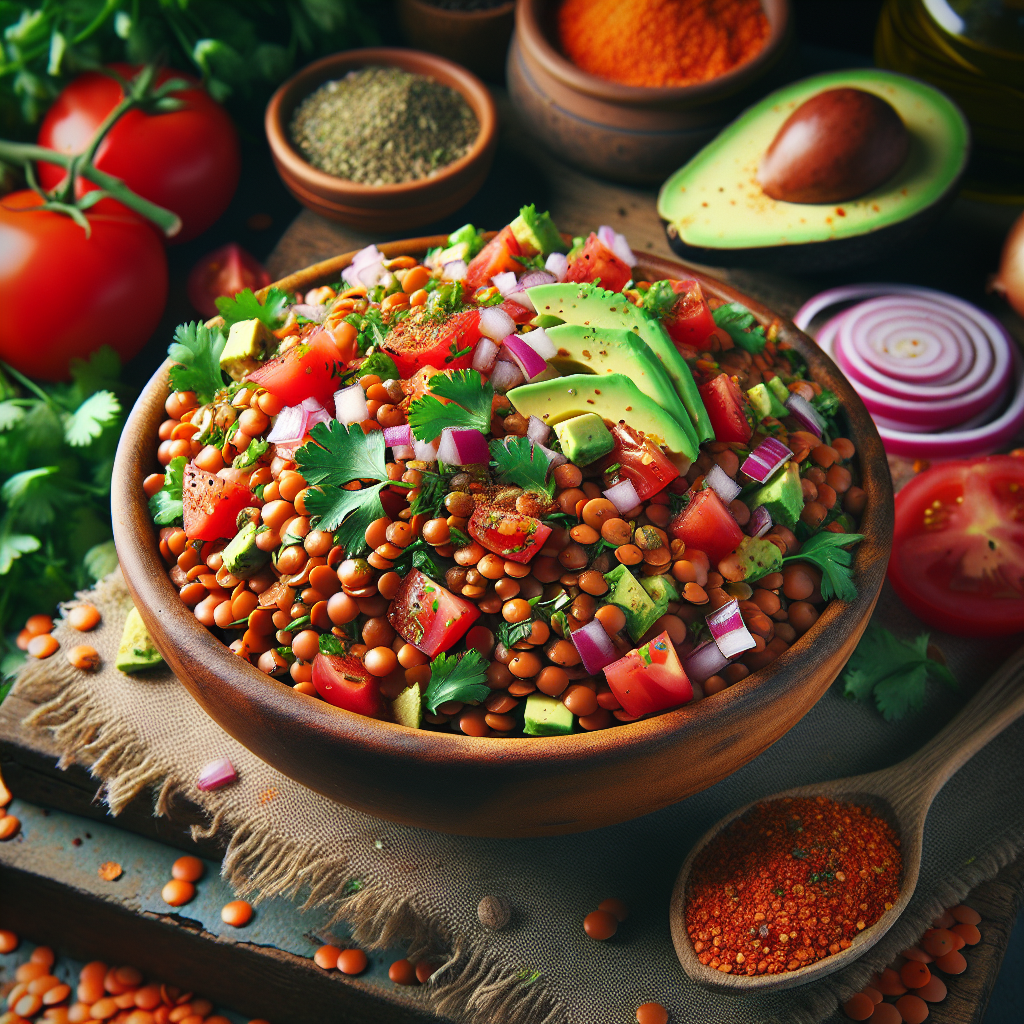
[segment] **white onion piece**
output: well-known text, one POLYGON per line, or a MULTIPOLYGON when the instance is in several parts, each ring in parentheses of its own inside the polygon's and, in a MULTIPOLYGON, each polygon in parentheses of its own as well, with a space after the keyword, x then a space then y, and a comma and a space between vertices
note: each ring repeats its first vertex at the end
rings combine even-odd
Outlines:
POLYGON ((632 268, 637 263, 637 259, 633 253, 624 235, 615 231, 610 226, 604 225, 598 229, 597 235, 600 241, 628 266, 632 268))
POLYGON ((757 506, 751 513, 750 519, 744 529, 747 534, 754 538, 759 538, 763 536, 772 528, 773 524, 772 518, 767 509, 763 506, 757 506))
POLYGON ((489 338, 483 337, 478 343, 474 351, 471 367, 481 373, 489 373, 493 368, 499 352, 499 345, 489 338))
POLYGON ((305 433, 306 410, 300 405, 284 407, 276 417, 273 427, 267 436, 267 440, 272 443, 277 443, 301 439, 305 433))
POLYGON ((508 362, 499 360, 495 365, 490 377, 490 382, 497 392, 503 393, 525 382, 525 377, 517 364, 513 361, 508 362))
POLYGON ((443 266, 442 271, 442 280, 449 281, 463 281, 467 275, 468 267, 464 259, 450 261, 443 266))
POLYGON ((713 464, 711 468, 705 476, 705 484, 717 493, 722 502, 727 506, 738 496, 742 489, 740 485, 734 480, 717 464, 713 464))
POLYGON ((383 435, 386 446, 393 447, 398 447, 411 446, 413 443, 413 437, 410 425, 406 423, 395 426, 385 427, 383 430, 383 435))
POLYGON ((383 256, 375 245, 371 244, 355 254, 350 264, 342 271, 342 278, 350 287, 355 287, 362 283, 358 274, 370 265, 383 263, 383 256))
POLYGON ((533 380, 547 368, 546 360, 542 357, 527 343, 520 337, 516 335, 511 335, 503 340, 503 349, 510 354, 527 380, 533 380))
POLYGON ((394 459, 396 460, 407 461, 413 459, 415 455, 415 450, 413 446, 394 446, 392 450, 394 459))
POLYGON ((515 289, 518 282, 515 273, 510 271, 506 271, 493 275, 491 279, 492 283, 503 297, 507 297, 509 293, 515 289))
POLYGON ((791 416, 797 419, 805 429, 821 438, 824 424, 818 413, 808 401, 796 393, 791 393, 784 404, 791 416))
POLYGON ((537 328, 518 336, 520 340, 526 343, 545 361, 554 358, 557 353, 557 348, 543 328, 537 328))
POLYGON ((330 412, 317 403, 317 409, 311 411, 307 411, 304 429, 304 434, 309 432, 316 423, 330 423, 333 418, 330 412))
POLYGON ((691 682, 702 684, 713 675, 717 674, 729 664, 729 659, 723 655, 716 642, 712 639, 704 642, 690 652, 683 662, 683 668, 691 682))
POLYGON ((634 485, 630 479, 626 478, 602 492, 605 498, 613 503, 620 514, 630 511, 640 505, 640 499, 634 485))
POLYGON ((532 414, 529 418, 527 428, 527 436, 532 440, 542 445, 548 440, 551 432, 551 427, 538 417, 532 414))
POLYGON ((547 258, 544 269, 553 275, 558 283, 564 281, 568 271, 568 262, 567 257, 564 253, 558 252, 552 252, 547 258))
POLYGON ((532 441, 531 446, 531 451, 539 448, 545 456, 551 469, 553 469, 568 462, 567 457, 563 454, 546 447, 545 445, 539 442, 532 441))
POLYGON ((519 280, 519 288, 525 290, 542 285, 555 283, 556 279, 554 275, 542 270, 535 270, 527 273, 519 280))
POLYGON ((754 648, 756 643, 744 624, 738 605, 738 601, 734 599, 705 616, 711 633, 723 656, 727 658, 732 658, 746 650, 754 648))
POLYGON ((507 336, 515 332, 515 323, 506 311, 496 306, 487 306, 480 309, 478 328, 481 335, 496 342, 500 342, 507 336))
POLYGON ((334 397, 337 420, 347 425, 364 421, 369 418, 369 414, 365 392, 357 382, 336 392, 334 397))
POLYGON ((437 446, 432 442, 414 440, 413 446, 415 459, 424 462, 432 462, 437 460, 437 446))
POLYGON ((314 322, 320 323, 325 319, 327 312, 327 306, 320 304, 312 304, 300 303, 289 306, 289 311, 298 316, 314 322))

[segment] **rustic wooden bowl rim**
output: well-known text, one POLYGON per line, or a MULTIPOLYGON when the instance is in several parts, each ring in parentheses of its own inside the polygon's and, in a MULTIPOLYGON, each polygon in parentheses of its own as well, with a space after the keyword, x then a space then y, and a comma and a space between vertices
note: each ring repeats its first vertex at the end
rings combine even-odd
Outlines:
POLYGON ((446 19, 464 24, 476 22, 483 22, 508 15, 516 8, 516 0, 509 0, 497 6, 478 10, 461 10, 449 8, 443 8, 431 3, 430 0, 403 0, 404 3, 417 8, 424 12, 436 16, 440 19, 446 19))

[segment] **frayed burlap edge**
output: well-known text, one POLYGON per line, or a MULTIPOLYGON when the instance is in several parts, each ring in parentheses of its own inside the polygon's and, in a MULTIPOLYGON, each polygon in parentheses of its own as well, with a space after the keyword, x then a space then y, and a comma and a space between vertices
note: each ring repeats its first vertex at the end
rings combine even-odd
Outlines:
MULTIPOLYGON (((192 826, 195 839, 217 837, 227 842, 220 873, 236 892, 258 900, 278 896, 303 899, 300 910, 323 906, 331 912, 330 925, 343 920, 351 926, 353 939, 365 948, 383 948, 400 941, 408 944, 410 959, 428 955, 445 958, 423 990, 429 1010, 456 1020, 494 1024, 553 1024, 566 1018, 565 1008, 541 979, 534 980, 506 964, 471 937, 451 934, 435 922, 417 899, 370 886, 342 896, 358 880, 343 861, 325 857, 310 861, 308 849, 278 836, 267 826, 234 820, 224 808, 211 813, 208 827, 192 826)), ((59 767, 82 761, 101 785, 98 793, 115 816, 146 790, 153 794, 154 814, 166 816, 176 795, 181 794, 196 803, 194 787, 175 775, 173 767, 154 757, 129 727, 121 726, 116 737, 103 729, 103 718, 91 691, 89 679, 61 658, 27 664, 15 683, 17 693, 40 704, 22 723, 29 728, 48 731, 60 751, 59 767)), ((131 600, 119 571, 75 597, 95 604, 102 612, 131 600)))

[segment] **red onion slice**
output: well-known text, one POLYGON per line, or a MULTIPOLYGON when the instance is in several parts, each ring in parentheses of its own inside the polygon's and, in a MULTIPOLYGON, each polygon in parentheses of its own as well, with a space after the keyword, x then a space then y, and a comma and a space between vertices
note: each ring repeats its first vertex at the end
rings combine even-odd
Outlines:
POLYGON ((641 502, 635 487, 631 480, 625 478, 602 492, 605 498, 612 502, 621 515, 638 507, 641 502))
POLYGON ((384 258, 375 245, 371 244, 358 252, 354 255, 350 264, 342 271, 342 279, 351 287, 356 287, 362 283, 359 273, 372 265, 382 265, 384 258))
POLYGON ((756 643, 744 624, 738 605, 738 601, 734 599, 706 616, 706 621, 711 633, 723 656, 730 658, 755 647, 756 643))
POLYGON ((515 322, 506 311, 497 306, 487 306, 480 309, 478 328, 481 335, 495 342, 500 342, 507 336, 515 332, 515 322))
POLYGON ((546 447, 544 444, 534 441, 532 444, 532 449, 540 449, 545 456, 551 469, 553 469, 568 462, 567 457, 563 454, 546 447))
POLYGON ((525 341, 518 335, 510 335, 503 340, 503 347, 512 357, 527 380, 532 380, 547 369, 547 362, 525 341))
POLYGON ((550 437, 551 427, 538 417, 532 414, 529 418, 527 426, 527 436, 532 440, 539 444, 543 445, 550 437))
POLYGON ((348 425, 361 422, 369 418, 369 412, 365 392, 357 382, 336 392, 334 398, 337 419, 344 424, 348 425))
POLYGON ((824 424, 817 412, 809 402, 801 396, 795 393, 791 393, 784 404, 790 413, 794 417, 809 431, 821 437, 823 430, 824 424))
POLYGON ((705 641, 689 653, 683 662, 683 668, 691 682, 702 684, 713 675, 717 674, 729 664, 729 659, 723 655, 714 639, 705 641))
POLYGON ((406 423, 401 425, 386 427, 383 430, 383 434, 385 445, 389 447, 404 446, 412 446, 413 442, 413 437, 410 425, 406 423))
POLYGON ((747 458, 741 466, 741 472, 758 483, 764 483, 793 456, 793 452, 787 447, 775 438, 769 437, 764 440, 747 458))
POLYGON ((441 276, 443 281, 463 281, 467 275, 468 266, 465 260, 457 259, 444 264, 441 276))
POLYGON ((211 762, 204 766, 196 782, 197 788, 203 791, 209 791, 221 788, 237 780, 237 773, 234 767, 226 757, 211 762))
POLYGON ((449 465, 463 466, 485 464, 489 463, 490 459, 487 439, 481 431, 471 428, 446 428, 442 431, 437 451, 438 460, 449 465))
POLYGON ((595 618, 579 629, 570 632, 570 637, 580 656, 586 672, 591 675, 595 675, 606 667, 619 659, 619 653, 599 620, 595 618))
POLYGON ((711 468, 705 476, 705 484, 717 493, 722 502, 727 506, 739 495, 742 489, 740 485, 734 480, 717 464, 713 464, 711 468))
POLYGON ((752 512, 749 520, 745 528, 745 532, 750 536, 755 538, 759 538, 763 536, 772 528, 773 524, 772 518, 767 509, 763 506, 757 506, 752 512))
POLYGON ((526 273, 519 282, 519 287, 524 290, 542 285, 555 283, 556 279, 554 275, 544 270, 536 270, 526 273))
POLYGON ((598 230, 597 235, 600 241, 631 269, 636 265, 637 259, 633 253, 624 235, 615 231, 610 226, 602 225, 598 230))

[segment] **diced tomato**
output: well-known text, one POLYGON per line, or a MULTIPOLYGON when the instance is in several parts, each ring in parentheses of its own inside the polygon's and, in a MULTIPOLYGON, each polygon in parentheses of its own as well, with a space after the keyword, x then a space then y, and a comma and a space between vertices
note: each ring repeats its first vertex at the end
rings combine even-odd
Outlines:
POLYGON ((428 315, 412 316, 398 323, 388 334, 382 347, 394 359, 401 378, 409 378, 427 364, 438 368, 435 372, 452 369, 464 369, 471 366, 474 348, 481 337, 479 329, 479 309, 465 310, 439 322, 428 315))
POLYGON ((672 521, 669 528, 673 536, 684 541, 686 545, 705 552, 711 564, 715 565, 739 546, 744 535, 736 520, 715 491, 709 487, 693 493, 688 504, 672 521))
POLYGON ((344 370, 340 352, 329 334, 322 329, 318 329, 284 352, 248 375, 247 379, 259 384, 290 407, 312 397, 330 410, 334 407, 333 397, 338 385, 336 379, 344 370))
POLYGON ((184 529, 189 539, 208 541, 233 537, 237 531, 236 519, 241 510, 248 507, 258 507, 261 503, 248 487, 205 471, 190 463, 184 468, 182 493, 184 529))
POLYGON ((468 534, 488 550, 514 562, 526 563, 541 549, 551 533, 551 528, 532 516, 496 509, 478 508, 473 513, 467 525, 468 534))
POLYGON ((465 283, 470 292, 475 291, 478 287, 490 286, 494 275, 509 271, 519 273, 524 267, 515 257, 522 256, 522 249, 508 224, 489 242, 481 250, 469 263, 465 283))
POLYGON ((510 299, 506 299, 498 307, 508 314, 516 324, 522 324, 530 322, 536 315, 533 311, 510 299))
POLYGON ((352 656, 332 655, 319 653, 312 663, 312 682, 319 696, 330 704, 371 718, 386 719, 390 717, 388 706, 381 692, 380 680, 367 671, 360 658, 352 656))
POLYGON ((699 283, 695 280, 671 281, 672 290, 680 296, 668 314, 662 317, 662 322, 674 342, 699 350, 708 350, 711 346, 711 339, 717 328, 708 304, 703 296, 699 283))
POLYGON ((604 669, 605 677, 613 693, 623 708, 629 715, 637 717, 654 712, 658 712, 689 702, 693 696, 692 686, 666 631, 604 669))
POLYGON ((592 282, 600 279, 600 287, 615 292, 620 291, 632 277, 632 270, 618 257, 592 232, 587 239, 583 249, 570 261, 566 281, 571 282, 592 282))
POLYGON ((623 476, 632 482, 639 498, 645 500, 664 489, 670 482, 679 476, 679 471, 664 454, 659 445, 628 425, 620 422, 610 428, 615 444, 613 450, 605 459, 603 464, 609 477, 609 485, 623 476), (609 468, 617 465, 619 469, 608 472, 609 468))
POLYGON ((716 441, 747 443, 752 435, 752 427, 745 414, 744 403, 738 386, 728 374, 722 373, 699 387, 699 392, 713 428, 716 441))
POLYGON ((453 594, 415 568, 408 572, 392 602, 388 615, 389 622, 404 639, 431 658, 453 646, 480 616, 480 609, 475 604, 453 594))

